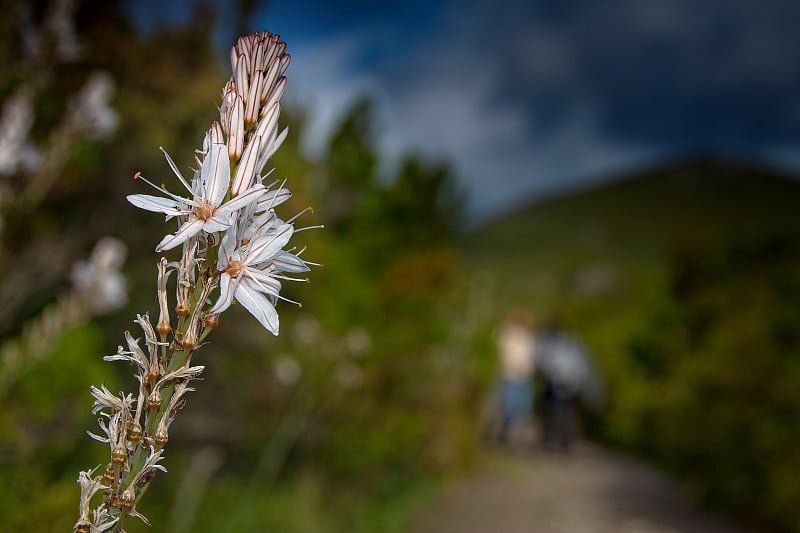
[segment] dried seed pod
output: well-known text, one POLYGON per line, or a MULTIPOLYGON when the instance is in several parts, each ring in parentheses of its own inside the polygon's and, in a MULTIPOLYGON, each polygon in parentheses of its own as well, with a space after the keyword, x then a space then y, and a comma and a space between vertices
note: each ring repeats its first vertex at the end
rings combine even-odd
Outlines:
POLYGON ((135 495, 131 487, 129 487, 120 495, 119 500, 119 506, 124 509, 131 509, 135 502, 135 495))
POLYGON ((161 374, 159 368, 152 364, 145 375, 145 383, 154 385, 159 379, 161 374))
POLYGON ((162 398, 160 392, 158 388, 154 388, 152 392, 148 396, 147 404, 149 409, 153 409, 154 410, 158 408, 162 402, 162 398))
POLYGON ((219 315, 217 314, 213 314, 211 315, 207 315, 204 320, 204 323, 207 328, 214 328, 218 326, 219 320, 219 315))
POLYGON ((109 507, 120 507, 119 495, 115 493, 110 495, 108 502, 109 507))
POLYGON ((113 464, 109 463, 106 468, 102 479, 105 483, 105 484, 110 486, 114 481, 115 477, 114 476, 114 471, 113 464))
POLYGON ((136 423, 130 428, 128 435, 128 439, 133 443, 137 443, 140 439, 142 435, 142 429, 140 424, 136 423))
POLYGON ((127 451, 124 447, 116 446, 111 454, 111 463, 118 465, 122 465, 127 458, 127 451))
POLYGON ((162 447, 167 444, 168 440, 168 435, 166 430, 159 429, 154 436, 154 440, 157 446, 162 447))

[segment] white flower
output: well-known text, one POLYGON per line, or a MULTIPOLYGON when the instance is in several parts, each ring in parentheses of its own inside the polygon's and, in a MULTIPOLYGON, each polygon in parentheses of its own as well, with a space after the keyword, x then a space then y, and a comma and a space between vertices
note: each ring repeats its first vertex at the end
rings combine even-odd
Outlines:
POLYGON ((85 133, 91 138, 101 139, 113 133, 119 121, 118 115, 109 104, 113 97, 115 88, 113 78, 105 72, 99 71, 92 74, 81 89, 79 94, 70 103, 71 111, 70 118, 71 124, 80 131, 85 133))
POLYGON ((103 485, 101 477, 92 477, 98 467, 93 468, 95 469, 80 472, 77 481, 80 487, 79 518, 74 527, 74 531, 82 531, 101 532, 108 529, 117 522, 117 519, 112 517, 103 504, 92 512, 93 520, 89 519, 90 511, 90 504, 91 500, 98 491, 107 491, 111 488, 103 485))
POLYGON ((170 166, 181 182, 193 196, 192 200, 174 195, 142 178, 146 182, 168 196, 168 198, 142 194, 127 196, 129 203, 146 210, 164 213, 168 217, 181 217, 182 224, 176 233, 165 237, 156 247, 156 251, 168 250, 181 244, 202 231, 209 233, 224 231, 232 225, 237 211, 262 197, 268 190, 262 185, 257 183, 231 200, 225 201, 231 180, 230 163, 225 145, 214 143, 204 158, 200 173, 196 172, 191 187, 185 180, 168 154, 164 152, 170 166))
POLYGON ((281 287, 281 272, 304 272, 309 270, 308 266, 295 255, 282 249, 288 242, 294 231, 292 224, 283 222, 270 212, 254 219, 242 229, 237 225, 232 226, 225 234, 220 246, 217 268, 220 272, 220 297, 208 314, 219 314, 228 308, 234 299, 249 311, 271 333, 278 336, 279 326, 279 318, 275 307, 281 287))
POLYGON ((104 237, 99 240, 95 246, 89 261, 82 261, 75 264, 72 270, 72 280, 77 290, 86 297, 93 311, 97 313, 102 313, 123 307, 127 302, 126 281, 120 270, 127 254, 127 247, 120 240, 110 237, 104 237))
POLYGON ((129 410, 133 402, 132 394, 119 396, 113 395, 103 383, 100 389, 93 386, 90 387, 91 394, 95 399, 92 409, 92 413, 95 414, 104 409, 110 409, 114 412, 118 412, 125 409, 129 410))
POLYGON ((33 170, 38 167, 39 154, 30 144, 27 136, 34 121, 33 106, 33 94, 29 91, 23 89, 3 102, 3 109, 0 118, 0 175, 12 175, 20 165, 27 168, 27 170, 33 170), (26 159, 31 165, 25 165, 26 159))

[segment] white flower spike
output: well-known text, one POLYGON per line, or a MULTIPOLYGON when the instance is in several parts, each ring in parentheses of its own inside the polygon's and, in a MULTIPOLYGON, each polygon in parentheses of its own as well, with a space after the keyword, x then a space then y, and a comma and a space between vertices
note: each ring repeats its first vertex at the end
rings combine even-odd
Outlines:
POLYGON ((162 464, 172 422, 185 404, 193 381, 200 380, 205 366, 191 364, 193 354, 218 324, 219 315, 236 300, 275 336, 279 331, 279 318, 275 306, 280 297, 281 281, 306 281, 290 276, 308 271, 315 264, 300 258, 303 250, 285 249, 294 233, 320 226, 294 228, 294 220, 310 208, 284 221, 273 210, 292 196, 282 181, 263 184, 272 171, 261 172, 286 137, 287 129, 279 130, 280 102, 287 81, 283 75, 291 60, 278 36, 266 31, 240 38, 231 51, 233 74, 223 89, 219 121, 211 124, 194 156, 197 166, 190 181, 185 179, 170 156, 162 148, 168 164, 188 194, 181 197, 142 178, 149 185, 159 191, 160 195, 133 194, 127 200, 136 207, 166 215, 178 222, 177 232, 165 236, 155 249, 161 251, 183 246, 179 260, 172 262, 162 257, 158 265, 157 294, 159 317, 155 328, 147 314, 136 316, 144 338, 136 339, 129 331, 124 334, 126 344, 104 360, 126 362, 134 371, 138 392, 113 394, 104 386, 91 388, 93 413, 98 414, 99 432, 88 436, 107 445, 111 456, 101 477, 88 470, 79 477, 82 492, 78 520, 73 531, 80 533, 100 533, 107 530, 122 531, 126 518, 136 518, 150 524, 137 508, 140 498, 157 472, 167 471, 162 464), (168 279, 173 270, 176 274, 174 308, 168 294, 168 279), (101 490, 105 495, 92 510, 92 496, 101 490), (217 302, 212 304, 208 296, 219 287, 217 302))

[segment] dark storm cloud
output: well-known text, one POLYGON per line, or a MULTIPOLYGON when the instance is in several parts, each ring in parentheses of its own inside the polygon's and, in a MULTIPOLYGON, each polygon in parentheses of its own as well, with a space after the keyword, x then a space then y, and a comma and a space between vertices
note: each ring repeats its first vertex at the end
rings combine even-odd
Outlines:
POLYGON ((551 2, 546 9, 530 2, 500 2, 496 9, 473 4, 460 28, 483 42, 486 50, 502 64, 497 68, 502 80, 494 97, 518 102, 529 119, 545 134, 559 127, 578 107, 593 108, 600 133, 626 142, 676 145, 701 144, 723 146, 729 143, 760 143, 796 141, 800 132, 800 32, 800 3, 789 0, 768 2, 735 1, 645 0, 594 2, 574 1, 551 2))
POLYGON ((701 150, 797 164, 800 159, 800 1, 791 0, 563 0, 558 2, 503 0, 468 0, 361 2, 292 1, 270 1, 254 23, 282 34, 293 56, 288 96, 312 108, 307 145, 319 148, 332 124, 358 94, 371 93, 377 101, 379 144, 387 155, 388 166, 409 148, 451 159, 461 180, 472 194, 471 210, 479 216, 488 216, 530 198, 574 188, 640 164, 701 150))

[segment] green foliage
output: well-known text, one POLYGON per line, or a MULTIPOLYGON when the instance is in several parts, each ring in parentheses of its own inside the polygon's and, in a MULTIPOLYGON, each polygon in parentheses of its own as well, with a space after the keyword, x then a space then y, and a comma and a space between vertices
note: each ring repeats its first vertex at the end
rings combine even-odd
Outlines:
POLYGON ((4 530, 29 530, 34 523, 36 531, 60 531, 70 528, 74 521, 77 471, 100 461, 101 454, 93 447, 84 446, 85 435, 79 428, 91 428, 95 420, 89 409, 91 402, 88 396, 75 394, 76 384, 85 392, 90 384, 104 381, 113 390, 115 386, 114 376, 107 373, 107 366, 100 358, 91 355, 103 353, 98 330, 91 325, 71 331, 55 346, 47 362, 33 367, 0 398, 0 477, 4 486, 0 496, 0 521, 4 530), (32 523, 31 509, 37 510, 32 523))
POLYGON ((798 418, 800 398, 796 393, 800 369, 800 345, 792 332, 800 328, 796 312, 800 305, 796 284, 800 270, 800 244, 795 234, 737 240, 708 250, 677 253, 672 278, 672 297, 663 310, 655 314, 648 325, 633 338, 630 355, 631 376, 637 376, 648 390, 632 417, 642 425, 631 444, 646 451, 689 480, 703 498, 741 512, 764 517, 788 531, 795 531, 800 517, 793 502, 800 498, 800 482, 785 473, 788 465, 800 462, 798 418))

